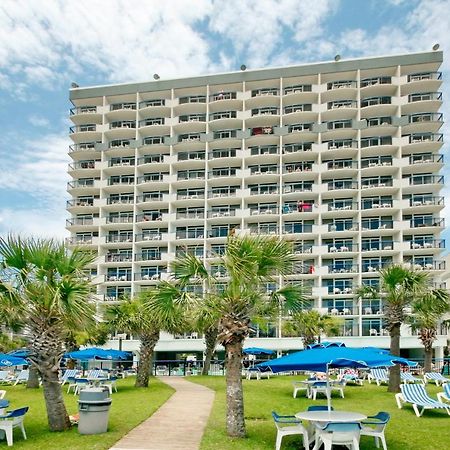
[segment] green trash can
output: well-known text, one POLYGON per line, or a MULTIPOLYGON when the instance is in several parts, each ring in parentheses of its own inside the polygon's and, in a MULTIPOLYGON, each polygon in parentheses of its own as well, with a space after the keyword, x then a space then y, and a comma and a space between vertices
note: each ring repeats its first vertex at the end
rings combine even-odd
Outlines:
POLYGON ((78 401, 79 409, 79 417, 78 430, 80 434, 99 434, 107 432, 110 407, 112 400, 109 396, 109 390, 106 388, 88 388, 80 390, 80 397, 78 401))

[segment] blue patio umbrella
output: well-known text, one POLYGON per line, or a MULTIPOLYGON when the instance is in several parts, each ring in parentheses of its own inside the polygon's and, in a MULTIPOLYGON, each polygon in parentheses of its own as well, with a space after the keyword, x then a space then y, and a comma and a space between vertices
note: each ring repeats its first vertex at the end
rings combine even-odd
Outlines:
MULTIPOLYGON (((283 357, 274 359, 258 364, 256 367, 264 370, 269 368, 275 373, 287 371, 303 370, 308 371, 327 372, 327 385, 329 385, 329 378, 328 374, 329 368, 365 368, 388 367, 398 364, 413 366, 417 366, 416 362, 410 361, 404 358, 395 356, 383 350, 374 348, 351 348, 343 346, 341 347, 333 347, 309 349, 291 354, 283 357)), ((330 395, 327 395, 329 409, 331 408, 330 395)))
POLYGON ((65 357, 84 361, 91 360, 128 360, 132 359, 131 353, 117 350, 92 347, 82 350, 70 352, 65 354, 65 357))
POLYGON ((268 349, 261 348, 255 347, 251 347, 243 349, 243 353, 247 355, 270 355, 275 354, 275 351, 268 349))
POLYGON ((29 353, 30 353, 28 349, 24 348, 20 348, 22 349, 19 349, 8 352, 8 355, 15 356, 20 358, 24 358, 28 357, 29 353))
POLYGON ((306 348, 307 349, 321 348, 336 347, 345 347, 345 344, 341 342, 333 342, 323 341, 325 342, 316 343, 307 345, 306 348))
POLYGON ((1 353, 0 354, 0 366, 3 367, 8 367, 24 365, 28 365, 28 363, 25 359, 7 354, 1 353))

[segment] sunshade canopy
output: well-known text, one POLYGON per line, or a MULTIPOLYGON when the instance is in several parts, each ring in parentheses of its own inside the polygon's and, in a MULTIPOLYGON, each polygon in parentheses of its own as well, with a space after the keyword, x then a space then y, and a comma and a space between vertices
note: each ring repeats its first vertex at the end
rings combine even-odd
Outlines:
POLYGON ((249 355, 271 355, 276 353, 273 350, 255 347, 248 347, 250 348, 243 349, 243 353, 249 355))
POLYGON ((101 360, 131 360, 132 358, 131 353, 117 350, 109 349, 104 349, 94 347, 83 350, 66 353, 64 357, 68 358, 80 360, 90 360, 94 359, 101 360))
POLYGON ((1 353, 0 354, 0 367, 8 367, 24 365, 28 365, 28 363, 25 359, 7 354, 1 353))
POLYGON ((261 363, 255 366, 263 370, 269 368, 275 373, 286 371, 299 370, 325 372, 330 368, 364 368, 387 367, 398 364, 413 366, 418 364, 403 358, 392 355, 380 349, 368 348, 328 347, 312 349, 296 352, 286 356, 261 363))

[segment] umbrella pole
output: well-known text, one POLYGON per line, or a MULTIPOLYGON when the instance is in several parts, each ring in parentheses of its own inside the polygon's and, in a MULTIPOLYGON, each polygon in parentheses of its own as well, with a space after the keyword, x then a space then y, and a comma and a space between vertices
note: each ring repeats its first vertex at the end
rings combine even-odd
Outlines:
POLYGON ((329 364, 327 364, 326 377, 326 381, 327 385, 326 389, 327 403, 328 411, 331 411, 331 389, 329 375, 329 364))

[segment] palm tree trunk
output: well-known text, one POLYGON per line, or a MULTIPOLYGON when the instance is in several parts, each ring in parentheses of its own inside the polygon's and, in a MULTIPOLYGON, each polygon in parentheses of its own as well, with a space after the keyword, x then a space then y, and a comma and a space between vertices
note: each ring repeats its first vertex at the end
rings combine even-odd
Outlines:
MULTIPOLYGON (((390 353, 396 356, 400 356, 400 323, 394 323, 390 328, 390 353)), ((396 365, 390 368, 389 378, 389 382, 388 391, 396 393, 400 391, 400 365, 396 365)))
POLYGON ((211 363, 212 358, 214 353, 217 341, 218 331, 217 325, 213 325, 215 326, 210 327, 205 330, 205 334, 206 348, 205 357, 202 371, 202 375, 208 375, 211 363))
POLYGON ((425 373, 433 371, 432 370, 432 365, 433 351, 432 344, 430 345, 426 345, 424 349, 424 371, 425 373))
POLYGON ((48 370, 44 373, 42 373, 42 377, 44 396, 46 405, 48 421, 50 431, 63 431, 69 429, 71 426, 63 398, 61 385, 59 381, 58 372, 48 370))
POLYGON ((228 435, 232 437, 245 437, 246 433, 245 426, 242 378, 242 356, 243 340, 237 340, 225 345, 226 355, 226 382, 227 388, 226 392, 227 410, 226 422, 228 435))
POLYGON ((39 375, 38 370, 32 363, 29 367, 29 375, 26 387, 28 389, 35 389, 39 388, 39 375))
POLYGON ((140 347, 140 359, 135 383, 135 387, 148 387, 152 361, 153 352, 156 345, 159 339, 159 330, 156 330, 150 333, 142 334, 140 337, 141 342, 140 347))

